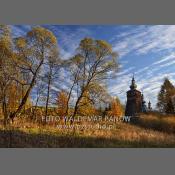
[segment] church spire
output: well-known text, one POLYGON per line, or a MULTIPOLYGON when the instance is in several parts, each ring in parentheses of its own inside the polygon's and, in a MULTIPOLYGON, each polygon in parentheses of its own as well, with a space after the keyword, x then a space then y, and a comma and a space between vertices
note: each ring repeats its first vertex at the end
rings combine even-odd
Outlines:
POLYGON ((151 110, 152 110, 151 103, 149 100, 148 105, 148 109, 151 110))
POLYGON ((134 73, 133 76, 131 83, 130 89, 133 90, 137 88, 137 85, 135 83, 134 73))

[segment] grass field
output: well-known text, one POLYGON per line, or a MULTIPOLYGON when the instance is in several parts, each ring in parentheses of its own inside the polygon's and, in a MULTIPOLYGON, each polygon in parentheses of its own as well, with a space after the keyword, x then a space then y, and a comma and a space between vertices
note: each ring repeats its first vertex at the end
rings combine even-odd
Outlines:
MULTIPOLYGON (((119 147, 123 148, 132 147, 175 147, 175 116, 161 116, 153 114, 143 115, 135 122, 129 123, 120 122, 116 123, 100 123, 100 125, 111 125, 114 127, 111 129, 59 129, 55 126, 51 125, 44 126, 25 121, 17 121, 12 125, 4 129, 2 123, 0 126, 0 147, 26 147, 30 148, 35 147, 40 147, 44 148, 51 147, 61 147, 61 148, 65 147, 94 148, 98 147, 105 148, 112 148, 119 147)), ((98 123, 80 123, 83 124, 90 125, 94 125, 98 123)))

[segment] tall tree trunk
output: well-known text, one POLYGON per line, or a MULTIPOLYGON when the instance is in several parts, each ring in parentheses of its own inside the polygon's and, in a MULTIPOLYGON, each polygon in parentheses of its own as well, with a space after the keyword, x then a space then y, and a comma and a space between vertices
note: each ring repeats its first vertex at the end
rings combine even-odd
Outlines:
MULTIPOLYGON (((69 92, 66 106, 65 115, 66 117, 68 114, 69 106, 69 102, 71 97, 72 91, 74 87, 78 77, 79 71, 77 71, 77 72, 74 79, 72 86, 69 92)), ((64 121, 66 125, 66 118, 64 121)), ((76 114, 75 113, 75 115, 76 115, 76 114)))
POLYGON ((66 122, 69 110, 69 103, 72 92, 73 88, 75 83, 73 83, 73 84, 68 95, 67 103, 66 104, 66 108, 64 116, 64 123, 66 126, 66 122))
POLYGON ((5 93, 4 95, 2 105, 2 110, 4 117, 4 121, 3 124, 4 122, 4 127, 6 127, 8 120, 7 107, 5 99, 5 93))
POLYGON ((32 121, 34 118, 34 116, 36 121, 36 114, 35 113, 38 106, 38 102, 40 97, 40 95, 38 95, 37 98, 34 109, 33 108, 32 115, 32 121))
POLYGON ((13 120, 20 111, 21 113, 21 111, 23 107, 26 103, 30 93, 32 89, 35 84, 36 79, 39 71, 44 61, 44 59, 42 59, 40 63, 35 72, 35 74, 34 74, 31 82, 28 89, 27 90, 23 98, 22 99, 22 100, 18 108, 15 112, 11 113, 10 118, 12 121, 13 123, 13 120))
POLYGON ((45 115, 45 125, 47 121, 48 110, 48 107, 50 95, 50 89, 52 74, 52 69, 50 69, 49 77, 48 81, 47 94, 46 104, 45 115))
POLYGON ((79 96, 77 100, 74 108, 74 112, 72 116, 71 124, 73 124, 75 116, 76 116, 78 109, 79 102, 80 102, 83 96, 86 91, 88 86, 89 86, 90 80, 91 82, 92 76, 88 81, 87 83, 82 89, 81 95, 79 96))
POLYGON ((80 96, 78 98, 75 105, 74 112, 72 116, 72 118, 70 124, 73 124, 76 114, 77 114, 79 102, 80 102, 83 96, 84 92, 82 92, 80 96))

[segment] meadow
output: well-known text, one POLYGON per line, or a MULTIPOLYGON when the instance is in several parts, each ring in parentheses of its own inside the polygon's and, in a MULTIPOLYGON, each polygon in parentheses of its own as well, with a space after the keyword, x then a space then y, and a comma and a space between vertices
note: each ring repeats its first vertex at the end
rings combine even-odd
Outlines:
POLYGON ((162 148, 167 147, 175 147, 175 116, 171 115, 166 115, 154 114, 142 114, 136 121, 132 122, 118 122, 114 123, 108 122, 103 122, 99 123, 89 122, 79 123, 79 125, 91 125, 112 126, 111 128, 90 128, 86 129, 80 128, 66 128, 61 129, 56 126, 58 125, 52 124, 44 125, 25 120, 17 119, 16 120, 13 125, 9 125, 5 129, 1 123, 0 128, 0 147, 15 147, 25 148, 23 147, 32 148, 71 148, 69 147, 78 148, 133 148, 137 147, 142 148, 158 147, 162 148))

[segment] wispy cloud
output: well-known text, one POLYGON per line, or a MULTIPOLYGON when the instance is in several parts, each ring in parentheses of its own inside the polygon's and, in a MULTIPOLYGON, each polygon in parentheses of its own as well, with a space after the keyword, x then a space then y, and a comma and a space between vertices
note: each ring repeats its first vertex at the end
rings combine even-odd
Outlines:
POLYGON ((67 59, 71 57, 75 52, 78 46, 80 41, 85 37, 89 37, 92 33, 93 32, 89 30, 85 27, 81 27, 75 26, 72 30, 70 26, 61 26, 57 25, 53 26, 47 25, 46 27, 52 31, 57 37, 60 51, 61 56, 63 59, 67 59))
POLYGON ((26 33, 27 32, 33 27, 30 25, 11 25, 12 31, 13 38, 14 37, 24 36, 26 33))
POLYGON ((118 35, 113 41, 113 45, 115 50, 120 52, 122 57, 129 53, 134 52, 134 54, 146 54, 149 52, 154 52, 167 50, 174 49, 175 47, 175 26, 173 25, 158 25, 154 26, 140 26, 132 28, 128 31, 123 33, 117 34, 118 35))
POLYGON ((175 60, 175 52, 171 53, 170 55, 168 55, 165 57, 153 63, 153 65, 157 65, 161 63, 163 63, 167 61, 169 62, 170 61, 175 60))

